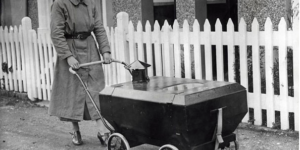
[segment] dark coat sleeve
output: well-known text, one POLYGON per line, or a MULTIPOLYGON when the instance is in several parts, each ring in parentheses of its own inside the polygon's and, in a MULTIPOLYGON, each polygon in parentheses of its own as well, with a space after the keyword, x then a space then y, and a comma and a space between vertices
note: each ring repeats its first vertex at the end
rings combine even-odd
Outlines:
POLYGON ((95 18, 95 24, 94 31, 93 31, 95 35, 97 42, 98 43, 101 54, 108 52, 110 53, 110 47, 108 41, 106 32, 102 22, 100 16, 101 15, 95 7, 94 6, 95 18))
POLYGON ((60 60, 61 59, 64 59, 70 56, 72 56, 72 54, 67 43, 65 36, 64 37, 65 31, 65 21, 63 9, 60 5, 61 5, 58 1, 54 1, 51 12, 51 21, 50 26, 51 38, 58 56, 60 60))

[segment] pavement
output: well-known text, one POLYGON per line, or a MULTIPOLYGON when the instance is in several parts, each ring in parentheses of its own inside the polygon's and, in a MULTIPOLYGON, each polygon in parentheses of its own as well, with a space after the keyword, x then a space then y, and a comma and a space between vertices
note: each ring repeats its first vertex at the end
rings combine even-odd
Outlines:
MULTIPOLYGON (((47 113, 47 107, 48 103, 44 101, 40 103, 32 102, 17 96, 4 94, 0 92, 0 149, 3 150, 79 150, 95 150, 93 149, 104 150, 108 148, 101 146, 96 136, 97 132, 97 127, 95 122, 91 121, 84 121, 80 123, 80 127, 84 144, 81 146, 72 145, 70 132, 72 132, 71 123, 59 121, 56 117, 50 117, 47 113)), ((277 130, 263 127, 259 127, 248 124, 240 124, 236 131, 238 141, 239 141, 241 150, 299 150, 299 132, 277 130)), ((158 150, 158 147, 145 144, 131 149, 135 150, 158 150)), ((233 145, 232 147, 227 149, 233 149, 233 145)))

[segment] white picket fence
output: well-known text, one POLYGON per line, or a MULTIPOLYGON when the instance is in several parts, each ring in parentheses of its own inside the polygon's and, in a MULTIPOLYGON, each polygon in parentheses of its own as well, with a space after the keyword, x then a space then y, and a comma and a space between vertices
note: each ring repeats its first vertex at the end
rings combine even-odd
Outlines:
MULTIPOLYGON (((0 70, 0 88, 10 91, 23 92, 28 92, 28 97, 32 100, 50 100, 51 92, 51 84, 52 86, 54 67, 57 59, 55 50, 52 43, 49 30, 44 29, 37 33, 33 28, 32 30, 31 19, 27 17, 22 19, 22 24, 18 27, 0 27, 0 64, 6 63, 8 67, 2 66, 0 70), (5 71, 6 68, 9 71, 5 71)), ((111 83, 107 76, 107 85, 111 83)), ((106 70, 110 68, 112 67, 105 66, 106 70)), ((106 72, 106 75, 109 76, 106 72)))
POLYGON ((0 63, 7 63, 8 68, 10 68, 8 72, 3 72, 3 65, 0 74, 1 78, 3 77, 1 84, 1 88, 4 88, 9 91, 26 92, 28 93, 28 97, 33 100, 35 99, 48 100, 50 99, 51 82, 53 79, 53 72, 54 64, 56 60, 56 56, 55 52, 51 43, 50 34, 44 32, 37 35, 36 31, 32 30, 31 21, 29 18, 24 18, 22 21, 22 25, 18 27, 4 27, 4 29, 0 26, 0 37, 1 51, 0 63))
MULTIPOLYGON (((294 113, 294 122, 295 130, 299 131, 299 74, 300 66, 298 61, 299 55, 299 28, 298 21, 295 22, 293 31, 287 31, 286 23, 283 18, 280 22, 278 31, 273 31, 271 20, 267 18, 264 31, 259 31, 259 25, 257 19, 253 20, 251 33, 247 31, 245 21, 241 18, 238 28, 238 32, 234 31, 234 25, 230 19, 227 25, 227 31, 222 31, 222 25, 218 19, 215 26, 216 31, 211 31, 211 26, 207 20, 204 25, 204 31, 200 31, 200 27, 197 19, 192 26, 193 30, 190 32, 190 26, 186 20, 184 21, 183 28, 180 29, 177 21, 174 22, 172 30, 166 21, 161 29, 157 22, 155 22, 153 32, 148 21, 145 26, 145 31, 143 31, 141 22, 138 22, 135 32, 132 22, 128 21, 128 14, 120 12, 117 16, 117 28, 111 28, 109 32, 114 57, 126 62, 132 62, 137 59, 144 61, 153 66, 148 69, 149 76, 165 76, 182 78, 182 69, 181 64, 184 63, 184 70, 185 78, 192 78, 193 70, 196 79, 213 80, 212 45, 216 46, 217 81, 225 81, 223 53, 223 45, 226 45, 228 49, 228 82, 235 82, 234 67, 235 56, 233 47, 238 46, 240 55, 240 81, 243 86, 248 88, 248 79, 247 46, 252 46, 253 92, 248 92, 248 107, 254 109, 254 125, 262 125, 262 109, 266 110, 267 126, 272 127, 275 122, 275 111, 280 111, 280 121, 281 129, 289 129, 289 113, 294 113), (278 46, 279 52, 280 88, 280 95, 275 95, 273 85, 273 75, 272 70, 274 62, 273 46, 278 46), (287 50, 287 47, 291 47, 293 51, 294 97, 288 96, 287 50), (265 46, 265 60, 266 94, 262 94, 261 89, 260 54, 260 46, 265 46), (204 58, 201 55, 201 45, 203 45, 205 50, 204 58), (205 79, 202 75, 204 70, 205 79), (203 64, 201 58, 205 59, 203 64), (191 64, 194 59, 194 66, 191 64), (205 70, 201 67, 205 65, 205 70)), ((114 80, 114 83, 130 80, 130 77, 124 68, 112 69, 120 72, 114 74, 120 74, 119 78, 114 80)), ((242 122, 246 122, 250 119, 248 113, 242 122)))
MULTIPOLYGON (((270 128, 275 121, 275 111, 280 111, 280 115, 281 129, 289 129, 289 120, 288 116, 289 112, 294 113, 294 118, 295 130, 299 131, 299 63, 297 58, 299 58, 299 36, 298 21, 294 26, 294 31, 287 31, 285 21, 282 19, 279 25, 279 31, 273 31, 271 20, 267 19, 264 31, 259 31, 258 21, 254 19, 251 32, 246 31, 246 23, 242 18, 239 24, 238 32, 234 31, 234 27, 231 19, 228 23, 226 32, 222 31, 222 27, 219 20, 216 24, 216 31, 211 31, 210 25, 207 20, 204 25, 204 31, 200 31, 200 26, 196 20, 192 27, 194 31, 190 31, 189 23, 185 20, 181 30, 176 20, 172 29, 166 21, 162 30, 156 21, 153 32, 148 21, 143 32, 142 25, 139 21, 135 31, 133 25, 128 19, 129 18, 127 13, 122 12, 117 15, 117 27, 108 29, 107 32, 111 46, 112 56, 113 58, 130 63, 137 59, 152 65, 148 70, 149 77, 154 76, 182 77, 182 69, 181 64, 184 63, 184 70, 185 78, 192 78, 193 70, 196 79, 200 79, 213 80, 213 72, 212 45, 216 45, 217 81, 225 81, 223 53, 223 45, 227 45, 228 49, 228 80, 235 83, 233 66, 235 58, 234 53, 234 46, 239 46, 240 60, 240 82, 244 87, 248 87, 247 45, 252 47, 253 77, 253 92, 248 92, 248 106, 254 109, 254 122, 257 126, 262 124, 262 109, 267 110, 267 126, 270 128), (279 46, 280 95, 274 95, 272 72, 274 58, 273 49, 274 46, 279 46), (288 96, 287 71, 287 47, 292 47, 294 60, 293 64, 294 82, 294 97, 288 96), (259 46, 265 46, 265 54, 266 94, 261 94, 259 46), (200 44, 204 46, 205 53, 202 58, 201 48, 200 44), (205 65, 205 69, 201 68, 205 65)), ((45 31, 38 33, 31 29, 31 22, 29 18, 22 19, 22 26, 11 29, 0 27, 0 63, 6 62, 11 71, 7 73, 0 70, 1 84, 1 88, 12 91, 23 92, 27 92, 30 99, 50 100, 51 84, 53 80, 53 70, 56 59, 56 55, 50 39, 49 32, 45 31)), ((131 80, 131 76, 121 64, 104 65, 107 86, 131 80)), ((248 114, 242 121, 246 123, 249 119, 248 114)))

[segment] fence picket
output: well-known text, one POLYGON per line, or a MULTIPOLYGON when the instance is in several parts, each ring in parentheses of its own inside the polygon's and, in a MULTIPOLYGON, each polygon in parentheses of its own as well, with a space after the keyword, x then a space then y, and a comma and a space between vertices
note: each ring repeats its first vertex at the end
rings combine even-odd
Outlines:
POLYGON ((268 104, 267 107, 267 127, 272 127, 272 126, 275 121, 275 112, 273 98, 274 100, 274 90, 273 85, 274 81, 272 75, 273 77, 273 72, 272 70, 274 66, 273 63, 274 63, 273 60, 274 59, 272 38, 273 30, 272 22, 271 21, 268 17, 265 23, 265 34, 266 32, 265 39, 265 65, 266 83, 266 103, 268 104))
MULTIPOLYGON (((54 74, 54 67, 53 63, 54 65, 54 61, 53 48, 51 38, 49 33, 47 33, 46 38, 47 45, 48 49, 49 61, 49 67, 50 75, 50 79, 49 83, 50 89, 51 91, 51 83, 53 82, 54 74)), ((50 100, 51 96, 50 94, 49 100, 50 100)))
POLYGON ((299 75, 300 68, 300 64, 299 66, 300 61, 299 60, 300 56, 299 47, 299 20, 296 20, 293 25, 294 28, 292 29, 294 30, 292 40, 293 38, 293 68, 294 86, 294 105, 293 103, 294 109, 294 115, 295 121, 294 119, 295 129, 297 131, 299 131, 299 102, 300 96, 299 92, 300 88, 300 82, 299 78, 300 74, 299 75))
POLYGON ((228 43, 227 49, 228 49, 228 79, 229 82, 235 82, 234 76, 235 77, 234 71, 235 59, 235 47, 234 43, 235 39, 234 29, 234 25, 231 19, 230 18, 227 24, 227 39, 230 39, 228 43))
POLYGON ((47 95, 46 99, 47 97, 47 100, 50 100, 50 77, 49 73, 50 75, 49 70, 49 60, 48 51, 46 39, 46 35, 45 33, 41 33, 41 37, 42 45, 44 52, 45 68, 46 86, 45 84, 46 87, 47 95))
POLYGON ((183 33, 184 49, 184 66, 185 74, 185 78, 192 78, 191 61, 191 47, 189 38, 190 32, 189 25, 187 21, 188 20, 184 20, 183 27, 183 33))
POLYGON ((38 58, 35 57, 34 46, 35 48, 34 41, 35 40, 32 33, 34 30, 33 31, 32 29, 28 31, 29 43, 29 52, 28 56, 30 56, 30 60, 27 62, 29 62, 30 70, 30 76, 31 80, 32 92, 33 95, 32 95, 34 99, 37 98, 38 98, 37 89, 37 84, 36 77, 37 79, 36 70, 35 72, 36 68, 35 63, 37 63, 38 58))
POLYGON ((38 99, 42 99, 42 95, 40 74, 40 70, 39 67, 40 69, 39 56, 38 49, 37 36, 35 30, 30 30, 29 34, 30 33, 31 34, 33 43, 32 42, 33 46, 33 50, 32 48, 34 54, 34 58, 35 60, 33 64, 34 70, 35 78, 33 78, 35 81, 35 86, 37 93, 37 97, 38 99))
MULTIPOLYGON (((247 93, 249 92, 248 87, 248 66, 247 59, 248 61, 247 54, 247 33, 246 26, 247 26, 243 18, 241 18, 239 24, 239 35, 238 33, 239 40, 239 44, 240 62, 240 79, 241 85, 242 85, 246 88, 248 92, 247 93)), ((242 121, 244 122, 248 122, 249 118, 249 113, 247 113, 243 119, 242 121)), ((248 93, 248 108, 249 106, 249 102, 250 98, 248 93)))
POLYGON ((151 65, 150 69, 149 67, 148 70, 148 76, 150 77, 154 76, 153 63, 153 58, 152 43, 152 37, 151 26, 148 20, 147 21, 145 27, 145 33, 146 37, 145 41, 146 45, 146 49, 147 63, 151 65))
POLYGON ((25 65, 26 67, 25 62, 25 57, 23 37, 22 27, 20 24, 19 29, 19 37, 20 47, 20 51, 21 67, 20 65, 21 73, 21 77, 20 79, 23 87, 23 91, 26 92, 27 92, 27 85, 26 76, 25 65))
POLYGON ((211 80, 213 79, 212 64, 212 56, 211 39, 211 27, 209 22, 208 19, 206 19, 204 25, 204 34, 203 32, 204 37, 202 37, 206 40, 204 40, 205 44, 204 42, 205 52, 205 79, 207 80, 211 80))
POLYGON ((202 61, 201 59, 202 55, 201 57, 200 41, 200 26, 196 18, 193 25, 193 33, 194 33, 193 37, 195 42, 194 43, 194 62, 195 74, 195 78, 198 79, 202 79, 202 61))
POLYGON ((10 37, 11 33, 9 32, 7 27, 4 28, 5 43, 7 51, 7 56, 8 60, 7 58, 8 71, 8 75, 9 87, 9 91, 13 91, 14 89, 13 83, 12 66, 13 68, 12 63, 12 53, 11 55, 12 51, 10 45, 11 44, 10 41, 10 37))
POLYGON ((19 31, 17 27, 18 26, 14 26, 14 40, 15 44, 16 56, 16 71, 17 85, 18 91, 21 92, 23 91, 22 84, 21 69, 21 65, 20 50, 20 44, 19 31))
MULTIPOLYGON (((6 41, 5 43, 7 36, 6 38, 5 32, 1 27, 1 30, 0 35, 2 36, 1 41, 2 39, 1 43, 2 43, 3 54, 4 58, 3 56, 3 62, 6 62, 7 66, 8 64, 8 57, 7 53, 8 49, 6 49, 6 41)), ((8 69, 7 72, 4 72, 4 76, 5 88, 7 90, 9 90, 9 80, 8 69)))
POLYGON ((11 72, 12 78, 13 84, 12 82, 13 86, 13 90, 15 91, 18 91, 17 80, 17 73, 16 66, 17 68, 16 63, 16 52, 14 38, 14 33, 15 33, 13 29, 14 28, 10 26, 9 40, 8 40, 10 44, 11 52, 11 67, 12 65, 11 72))
POLYGON ((130 21, 128 26, 128 30, 129 44, 130 62, 134 62, 134 60, 136 60, 138 58, 136 49, 134 34, 135 36, 134 31, 134 27, 132 21, 130 21))
POLYGON ((262 119, 261 100, 261 80, 260 63, 260 59, 259 36, 259 25, 257 19, 255 18, 252 23, 252 56, 253 74, 253 87, 254 101, 253 99, 254 105, 254 117, 255 119, 254 124, 257 125, 262 125, 262 119))
POLYGON ((182 72, 181 63, 181 54, 180 45, 179 38, 180 40, 179 33, 180 35, 179 29, 179 25, 177 20, 175 20, 173 26, 173 30, 174 46, 174 65, 175 73, 175 77, 180 78, 181 78, 181 70, 182 72))
POLYGON ((155 21, 154 27, 154 31, 153 36, 155 40, 154 42, 155 48, 155 62, 156 72, 156 76, 161 76, 163 75, 162 68, 162 57, 160 37, 160 27, 157 21, 155 21))
POLYGON ((42 97, 45 100, 47 100, 46 84, 45 68, 45 61, 44 57, 45 49, 44 51, 41 38, 42 34, 40 33, 39 32, 38 37, 37 41, 38 39, 39 54, 39 58, 41 63, 40 66, 41 74, 40 72, 41 81, 42 97))
POLYGON ((279 30, 280 39, 279 48, 279 70, 280 92, 280 113, 281 129, 285 130, 288 129, 289 129, 288 110, 288 88, 287 65, 287 30, 286 23, 283 17, 281 19, 278 26, 279 30))
POLYGON ((170 48, 170 33, 169 29, 170 31, 169 25, 166 19, 163 26, 163 34, 162 32, 164 40, 163 44, 164 50, 163 48, 164 59, 163 63, 164 69, 163 67, 164 72, 164 76, 171 77, 175 76, 174 75, 173 70, 173 65, 172 65, 173 63, 171 57, 173 57, 173 55, 170 48))
POLYGON ((218 37, 214 40, 216 40, 216 59, 217 63, 216 61, 217 67, 217 80, 220 81, 224 81, 224 62, 223 55, 224 57, 223 52, 223 41, 222 43, 223 36, 222 31, 222 27, 221 23, 219 19, 217 19, 215 27, 216 29, 216 37, 218 37))
POLYGON ((144 51, 143 38, 143 30, 142 26, 141 21, 138 21, 137 28, 137 37, 138 53, 138 59, 141 61, 145 62, 145 58, 144 54, 145 55, 144 51))

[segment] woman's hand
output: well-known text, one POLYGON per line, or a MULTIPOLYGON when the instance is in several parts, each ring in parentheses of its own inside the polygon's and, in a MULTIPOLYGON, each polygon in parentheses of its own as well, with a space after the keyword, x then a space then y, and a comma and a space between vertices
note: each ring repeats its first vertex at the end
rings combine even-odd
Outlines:
POLYGON ((110 64, 112 60, 111 58, 111 54, 109 53, 104 53, 103 55, 104 63, 106 64, 110 64))
POLYGON ((78 69, 79 67, 79 62, 72 56, 71 56, 67 58, 67 61, 70 67, 72 67, 74 69, 78 69))

